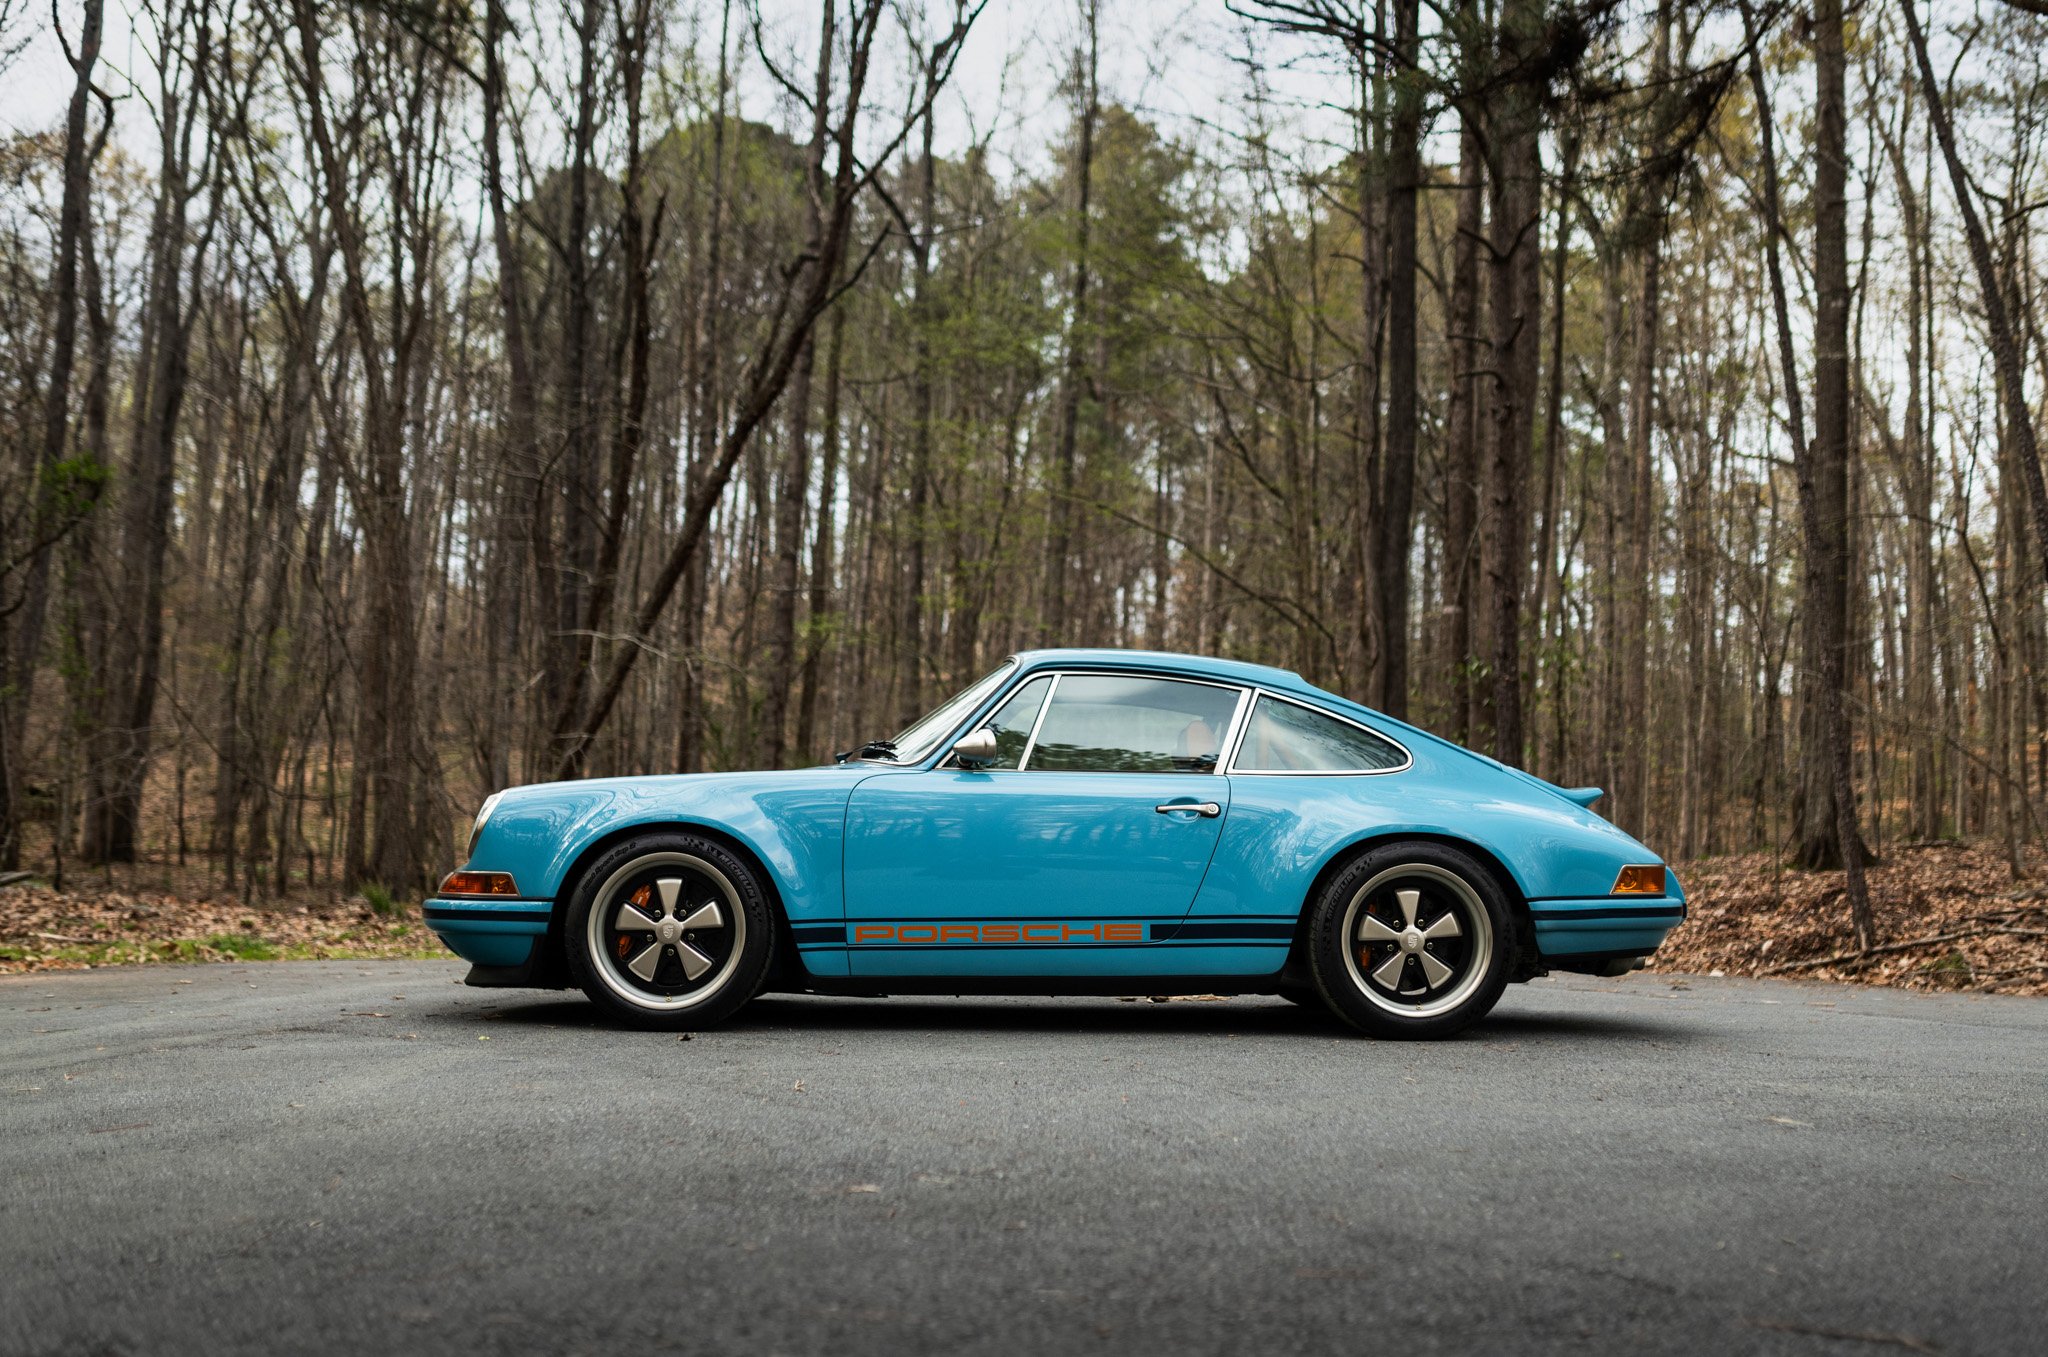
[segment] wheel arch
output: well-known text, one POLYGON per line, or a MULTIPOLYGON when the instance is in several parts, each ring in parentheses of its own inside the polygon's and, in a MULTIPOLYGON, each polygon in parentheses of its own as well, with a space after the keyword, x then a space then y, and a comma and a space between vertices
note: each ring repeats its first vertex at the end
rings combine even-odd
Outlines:
POLYGON ((1307 937, 1314 903, 1330 881, 1361 856, 1377 848, 1396 843, 1433 843, 1454 848, 1472 857, 1493 878, 1507 901, 1516 928, 1517 980, 1542 972, 1536 949, 1533 919, 1523 890, 1499 855, 1480 843, 1456 835, 1430 831, 1394 830, 1369 835, 1345 844, 1331 853, 1312 879, 1301 901, 1284 972, 1289 975, 1305 972, 1307 937))
POLYGON ((619 843, 641 835, 668 832, 687 832, 710 838, 740 858, 755 873, 765 889, 775 923, 774 954, 771 964, 771 978, 789 964, 799 964, 780 882, 760 852, 730 830, 715 824, 681 817, 666 817, 616 826, 599 835, 578 850, 563 874, 551 908, 548 938, 550 952, 566 973, 566 956, 563 930, 570 901, 591 864, 619 843))

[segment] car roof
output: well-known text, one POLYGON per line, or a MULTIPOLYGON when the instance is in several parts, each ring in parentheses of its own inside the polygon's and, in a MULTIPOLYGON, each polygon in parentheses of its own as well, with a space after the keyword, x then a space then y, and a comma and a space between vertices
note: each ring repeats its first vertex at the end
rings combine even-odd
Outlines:
POLYGON ((1078 666, 1186 674, 1245 684, 1259 685, 1324 701, 1345 700, 1315 687, 1296 673, 1275 667, 1214 657, 1173 652, 1108 648, 1062 648, 1022 651, 1015 656, 1022 670, 1064 666, 1078 666))

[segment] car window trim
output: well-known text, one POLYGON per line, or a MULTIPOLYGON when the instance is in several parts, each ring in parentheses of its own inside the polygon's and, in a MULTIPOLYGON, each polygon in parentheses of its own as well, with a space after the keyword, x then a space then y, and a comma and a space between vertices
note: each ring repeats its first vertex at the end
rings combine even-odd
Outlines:
POLYGON ((1351 777, 1384 776, 1406 771, 1414 766, 1414 754, 1404 743, 1360 721, 1316 705, 1254 684, 1252 689, 1253 699, 1236 731, 1227 766, 1227 776, 1292 777, 1351 777), (1402 756, 1403 761, 1395 766, 1382 769, 1324 769, 1278 770, 1243 769, 1236 766, 1257 700, 1270 698, 1358 729, 1393 746, 1402 756))
POLYGON ((1021 753, 1016 771, 1024 771, 1029 767, 1030 759, 1036 748, 1040 730, 1047 714, 1056 696, 1063 673, 1054 672, 1047 690, 1035 715, 1025 748, 1021 753))
MULTIPOLYGON (((1168 682, 1178 682, 1225 689, 1237 694, 1232 715, 1218 744, 1219 757, 1215 766, 1198 775, 1221 776, 1225 770, 1221 751, 1232 750, 1240 737, 1251 706, 1252 689, 1243 684, 1177 673, 1135 669, 1103 668, 1079 668, 1053 671, 1054 680, 1041 706, 1028 743, 1017 770, 991 770, 1022 772, 1030 770, 1030 758, 1035 753, 1042 724, 1056 697, 1062 679, 1070 675, 1099 675, 1142 678, 1168 682)), ((1039 769, 1044 772, 1098 772, 1103 770, 1057 769, 1039 769)), ((1031 672, 1030 679, 1040 676, 1048 671, 1039 670, 1031 672)), ((1191 774, 1176 773, 1172 776, 1186 776, 1191 774)))

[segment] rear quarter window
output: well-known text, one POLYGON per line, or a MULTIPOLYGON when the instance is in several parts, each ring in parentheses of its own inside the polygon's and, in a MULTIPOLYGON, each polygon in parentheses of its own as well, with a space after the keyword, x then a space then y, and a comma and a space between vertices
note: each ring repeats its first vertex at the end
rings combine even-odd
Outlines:
POLYGON ((1407 755, 1397 744, 1363 728, 1297 704, 1260 694, 1233 765, 1233 771, 1259 773, 1365 773, 1390 771, 1407 763, 1407 755))

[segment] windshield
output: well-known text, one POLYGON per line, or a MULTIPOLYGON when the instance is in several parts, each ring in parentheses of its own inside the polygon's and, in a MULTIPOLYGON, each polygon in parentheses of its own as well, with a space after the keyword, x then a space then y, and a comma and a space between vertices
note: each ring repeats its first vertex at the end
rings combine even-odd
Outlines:
POLYGON ((893 761, 900 763, 914 763, 922 760, 962 721, 996 691, 1016 667, 1014 660, 1010 660, 894 737, 893 761))

